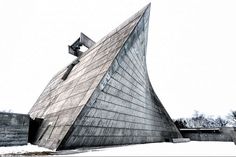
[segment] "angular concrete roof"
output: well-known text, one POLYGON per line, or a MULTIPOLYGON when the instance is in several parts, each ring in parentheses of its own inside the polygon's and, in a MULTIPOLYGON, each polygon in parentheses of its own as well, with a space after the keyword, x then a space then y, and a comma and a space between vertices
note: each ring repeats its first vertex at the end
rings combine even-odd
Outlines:
MULTIPOLYGON (((80 125, 76 126, 78 119, 84 118, 82 111, 85 111, 84 107, 90 105, 92 100, 94 103, 99 101, 98 97, 102 95, 101 91, 106 89, 108 81, 110 81, 114 74, 109 74, 114 66, 120 66, 116 63, 120 59, 114 59, 118 57, 121 58, 124 50, 130 42, 126 43, 132 33, 135 38, 142 38, 133 31, 147 28, 150 8, 150 4, 149 4, 103 38, 85 52, 82 55, 79 63, 75 65, 66 80, 61 79, 67 68, 64 69, 54 76, 31 109, 29 113, 32 118, 43 118, 44 120, 37 134, 36 143, 42 146, 52 149, 65 149, 80 146, 88 146, 92 145, 93 141, 97 141, 97 139, 91 140, 90 144, 81 144, 81 138, 79 143, 74 141, 79 139, 73 129, 78 128, 83 129, 80 125), (70 134, 73 134, 73 143, 71 140, 70 134)), ((136 79, 140 82, 144 81, 145 85, 148 90, 149 95, 145 94, 146 99, 151 96, 154 92, 149 81, 146 69, 146 62, 145 58, 147 39, 147 30, 145 34, 141 34, 143 38, 141 45, 135 47, 142 50, 142 55, 137 56, 136 61, 140 71, 133 75, 140 76, 136 79), (144 80, 138 78, 144 78, 144 80)), ((165 117, 172 127, 175 127, 171 122, 170 118, 161 103, 159 110, 163 110, 165 117)), ((157 101, 160 103, 156 95, 153 101, 157 101)), ((172 128, 171 132, 179 132, 172 128)), ((141 90, 134 93, 143 93, 141 90)), ((131 88, 132 84, 126 83, 131 88)), ((101 143, 97 145, 105 145, 105 143, 101 143)), ((99 111, 99 115, 104 114, 99 111)), ((129 74, 132 75, 132 69, 129 74)), ((146 90, 143 86, 142 89, 146 90)), ((152 101, 151 99, 147 101, 152 101)), ((90 113, 91 106, 89 110, 90 113)))

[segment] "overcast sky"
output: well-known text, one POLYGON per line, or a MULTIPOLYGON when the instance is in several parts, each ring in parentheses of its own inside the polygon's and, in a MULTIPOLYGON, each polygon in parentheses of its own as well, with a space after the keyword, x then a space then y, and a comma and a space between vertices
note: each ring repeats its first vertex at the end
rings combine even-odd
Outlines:
MULTIPOLYGON (((161 0, 163 1, 153 0, 152 3, 150 16, 147 61, 149 76, 156 93, 172 118, 185 117, 191 116, 194 110, 198 110, 209 115, 225 115, 236 108, 236 9, 236 1, 216 0, 161 0)), ((82 31, 96 42, 128 18, 150 2, 150 0, 19 0, 0 0, 0 110, 12 110, 19 113, 27 113, 39 96, 51 78, 60 70, 71 62, 75 58, 68 53, 68 45, 72 44, 79 36, 82 31)))

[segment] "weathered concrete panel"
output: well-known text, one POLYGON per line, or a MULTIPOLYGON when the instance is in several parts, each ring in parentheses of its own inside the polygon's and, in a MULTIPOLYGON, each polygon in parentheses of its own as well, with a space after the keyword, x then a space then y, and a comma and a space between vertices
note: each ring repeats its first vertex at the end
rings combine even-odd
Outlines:
POLYGON ((148 5, 121 25, 95 44, 81 55, 79 63, 74 66, 65 81, 61 79, 66 70, 66 68, 61 71, 52 79, 35 104, 32 108, 29 113, 32 118, 43 118, 44 120, 41 125, 38 132, 35 143, 51 149, 65 149, 74 148, 82 146, 94 146, 153 142, 164 141, 171 141, 171 138, 181 137, 181 135, 175 126, 154 92, 148 77, 146 63, 146 53, 149 15, 150 9, 150 5, 148 5))
POLYGON ((111 66, 101 81, 99 85, 100 88, 97 91, 95 100, 88 102, 85 106, 70 130, 70 134, 62 142, 59 149, 64 149, 88 146, 93 146, 116 145, 141 143, 167 141, 172 141, 172 138, 182 137, 175 126, 151 87, 147 72, 145 58, 146 54, 145 49, 146 43, 145 39, 148 25, 144 25, 144 16, 149 16, 149 10, 148 8, 125 43, 114 60, 111 66))
POLYGON ((29 121, 30 120, 29 115, 20 114, 12 113, 0 112, 0 146, 9 146, 22 145, 26 145, 28 142, 29 121))
POLYGON ((188 138, 173 138, 172 141, 173 139, 173 143, 181 143, 190 142, 190 139, 188 138))
POLYGON ((232 127, 224 127, 222 128, 210 129, 180 129, 180 131, 183 137, 188 138, 189 138, 193 141, 234 141, 234 140, 236 136, 236 129, 232 127))

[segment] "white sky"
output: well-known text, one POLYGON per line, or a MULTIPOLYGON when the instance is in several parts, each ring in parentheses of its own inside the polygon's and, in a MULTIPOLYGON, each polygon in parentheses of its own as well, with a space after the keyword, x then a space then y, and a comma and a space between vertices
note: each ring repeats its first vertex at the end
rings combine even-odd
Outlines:
MULTIPOLYGON (((156 93, 169 113, 172 118, 185 117, 191 116, 195 109, 210 115, 227 115, 231 110, 235 110, 236 100, 235 94, 236 92, 236 43, 236 1, 224 0, 161 0, 152 0, 149 28, 149 36, 147 58, 148 69, 150 78, 156 93)), ((56 73, 71 62, 75 58, 68 53, 68 45, 72 44, 79 36, 82 31, 96 42, 133 14, 150 2, 150 0, 20 0, 0 0, 0 110, 13 110, 14 112, 27 113, 49 81, 56 73)))

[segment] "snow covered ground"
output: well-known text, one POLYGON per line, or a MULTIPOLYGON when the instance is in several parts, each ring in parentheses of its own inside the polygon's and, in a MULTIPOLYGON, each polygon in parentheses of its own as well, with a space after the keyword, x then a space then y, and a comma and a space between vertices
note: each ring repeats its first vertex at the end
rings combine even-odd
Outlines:
MULTIPOLYGON (((99 149, 96 151, 92 150, 81 154, 79 155, 88 156, 194 156, 236 156, 236 147, 233 142, 190 142, 186 143, 176 143, 178 144, 170 143, 157 143, 143 144, 126 146, 109 148, 99 149)), ((70 156, 77 156, 80 154, 70 154, 70 156)))
POLYGON ((35 153, 49 152, 53 152, 52 151, 46 148, 40 147, 39 147, 35 145, 27 144, 29 145, 17 146, 1 147, 0 148, 0 156, 4 154, 17 154, 32 153, 30 152, 35 153))
MULTIPOLYGON (((66 151, 57 152, 56 154, 60 155, 71 156, 128 156, 236 156, 236 145, 232 142, 198 142, 192 141, 187 143, 155 143, 143 144, 124 146, 115 147, 86 149, 78 149, 66 151)), ((25 146, 9 147, 0 147, 0 154, 20 154, 28 152, 44 152, 42 151, 50 152, 50 150, 32 145, 28 144, 30 145, 25 146)))

